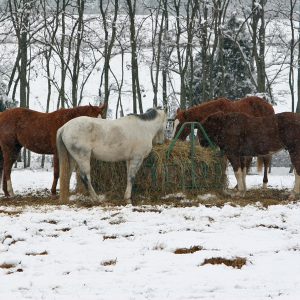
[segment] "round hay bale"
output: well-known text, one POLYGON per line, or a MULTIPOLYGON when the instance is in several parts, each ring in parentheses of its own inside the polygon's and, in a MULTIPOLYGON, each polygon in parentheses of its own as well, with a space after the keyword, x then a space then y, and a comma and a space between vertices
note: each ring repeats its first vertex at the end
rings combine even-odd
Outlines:
MULTIPOLYGON (((162 145, 155 145, 147 158, 145 158, 141 167, 137 174, 132 193, 134 197, 140 196, 153 197, 160 197, 172 193, 186 191, 192 191, 198 194, 210 191, 220 191, 224 189, 227 184, 226 169, 226 160, 218 151, 208 148, 204 148, 197 145, 194 149, 194 160, 191 159, 190 146, 188 142, 177 141, 168 160, 166 154, 170 145, 170 141, 162 145)), ((126 188, 126 162, 105 162, 92 159, 91 164, 91 179, 96 192, 102 194, 113 197, 122 199, 126 188)))

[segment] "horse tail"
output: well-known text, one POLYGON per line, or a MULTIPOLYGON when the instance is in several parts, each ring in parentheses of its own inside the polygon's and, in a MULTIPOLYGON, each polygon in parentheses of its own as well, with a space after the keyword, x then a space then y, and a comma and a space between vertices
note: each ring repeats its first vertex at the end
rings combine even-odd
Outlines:
POLYGON ((262 172, 262 168, 264 163, 263 161, 263 157, 259 156, 257 158, 257 170, 258 172, 262 172))
POLYGON ((66 147, 62 138, 63 130, 63 128, 60 128, 57 132, 57 136, 56 143, 58 155, 59 163, 60 186, 60 201, 67 201, 69 198, 69 188, 71 173, 71 161, 72 159, 68 152, 66 147))

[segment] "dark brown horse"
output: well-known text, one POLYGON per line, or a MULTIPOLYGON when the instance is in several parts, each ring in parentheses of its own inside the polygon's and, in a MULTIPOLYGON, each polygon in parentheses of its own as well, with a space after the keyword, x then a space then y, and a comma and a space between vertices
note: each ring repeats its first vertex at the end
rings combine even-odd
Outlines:
POLYGON ((14 196, 11 181, 11 173, 12 165, 16 160, 22 147, 25 147, 34 152, 41 154, 54 154, 54 178, 51 190, 52 194, 56 194, 56 188, 59 175, 59 168, 56 145, 56 134, 58 129, 68 121, 79 116, 83 116, 98 117, 106 108, 106 104, 99 106, 84 106, 68 109, 62 109, 49 113, 43 113, 24 108, 16 108, 4 111, 0 117, 0 145, 2 154, 0 158, 0 173, 3 177, 3 190, 6 196, 14 196))
MULTIPOLYGON (((188 122, 193 122, 195 121, 200 123, 210 115, 217 112, 225 112, 223 113, 237 112, 247 114, 247 115, 257 117, 274 115, 274 110, 271 104, 268 103, 260 97, 252 96, 250 97, 246 97, 236 101, 233 101, 225 98, 221 98, 207 102, 203 103, 185 110, 178 109, 177 112, 174 123, 173 138, 177 134, 183 123, 188 122)), ((271 160, 271 155, 258 157, 258 169, 260 170, 263 163, 264 169, 263 186, 267 187, 268 177, 267 175, 271 160)), ((182 132, 179 137, 180 139, 185 140, 190 133, 190 129, 187 125, 182 132)), ((249 157, 244 161, 248 168, 253 157, 249 157)), ((201 134, 199 129, 198 132, 199 141, 201 142, 201 134)))
POLYGON ((292 163, 295 167, 295 186, 291 196, 300 193, 300 115, 288 112, 278 114, 265 117, 251 117, 245 114, 237 113, 230 113, 226 114, 219 112, 208 117, 202 124, 209 136, 220 148, 225 153, 233 168, 238 184, 238 195, 244 195, 246 191, 246 185, 245 180, 246 172, 244 164, 244 159, 248 156, 268 155, 278 151, 284 148, 288 150, 292 163))

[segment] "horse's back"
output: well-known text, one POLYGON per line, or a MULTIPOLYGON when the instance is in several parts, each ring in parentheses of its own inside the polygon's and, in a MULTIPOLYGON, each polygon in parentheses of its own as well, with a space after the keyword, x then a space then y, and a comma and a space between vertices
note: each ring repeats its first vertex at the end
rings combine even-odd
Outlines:
POLYGON ((140 132, 137 122, 131 122, 129 118, 122 118, 115 120, 100 119, 85 117, 78 117, 67 122, 62 128, 63 139, 70 152, 74 151, 79 152, 91 152, 97 159, 105 161, 116 161, 127 160, 129 159, 138 152, 140 152, 142 157, 152 146, 152 139, 148 137, 147 132, 140 132))
MULTIPOLYGON (((236 112, 244 113, 249 115, 258 117, 261 116, 273 115, 275 113, 272 105, 267 102, 263 99, 259 97, 255 96, 249 96, 235 101, 225 98, 221 97, 198 105, 190 108, 188 110, 179 112, 178 114, 185 113, 186 119, 185 121, 193 121, 197 120, 201 122, 210 115, 219 111, 227 113, 236 112)), ((176 118, 180 119, 177 114, 176 118)))
POLYGON ((261 98, 256 96, 249 96, 233 102, 233 104, 236 108, 236 111, 247 114, 251 116, 259 117, 263 116, 274 115, 275 113, 274 109, 272 105, 261 98))
POLYGON ((198 121, 202 122, 205 119, 210 115, 219 111, 231 111, 231 109, 227 109, 232 101, 226 98, 217 98, 217 99, 202 103, 192 107, 187 110, 185 114, 187 117, 185 121, 198 121))

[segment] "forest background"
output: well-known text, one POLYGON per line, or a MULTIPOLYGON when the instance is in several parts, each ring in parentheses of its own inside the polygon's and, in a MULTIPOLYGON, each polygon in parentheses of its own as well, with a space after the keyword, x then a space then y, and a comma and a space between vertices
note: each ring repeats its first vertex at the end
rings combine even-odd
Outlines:
POLYGON ((117 118, 131 112, 140 113, 153 106, 162 105, 169 108, 169 117, 173 117, 176 107, 185 108, 218 97, 226 97, 233 100, 252 94, 263 96, 274 105, 284 97, 288 99, 287 110, 300 112, 299 94, 300 90, 300 65, 299 20, 300 0, 294 0, 151 0, 8 0, 0 2, 0 77, 1 111, 9 106, 27 107, 44 112, 91 103, 96 104, 108 102, 108 118, 117 118))

